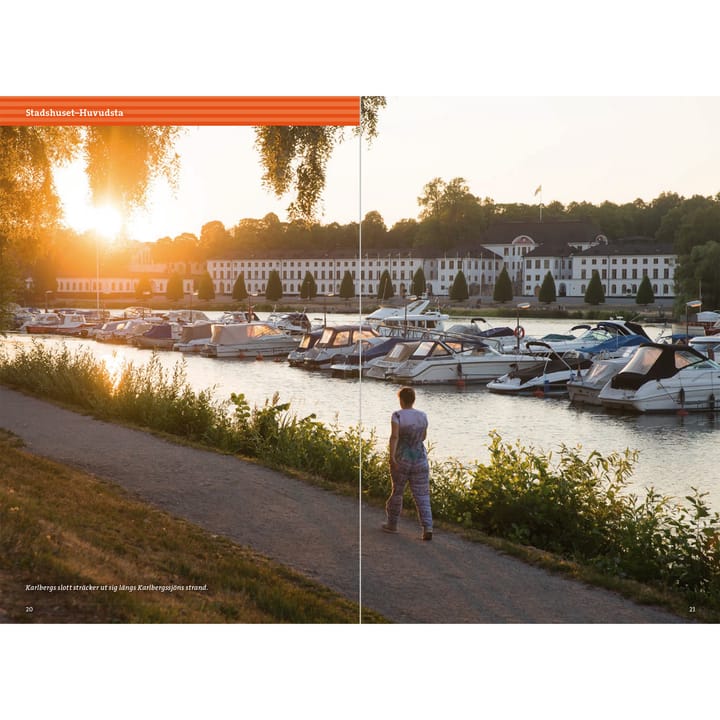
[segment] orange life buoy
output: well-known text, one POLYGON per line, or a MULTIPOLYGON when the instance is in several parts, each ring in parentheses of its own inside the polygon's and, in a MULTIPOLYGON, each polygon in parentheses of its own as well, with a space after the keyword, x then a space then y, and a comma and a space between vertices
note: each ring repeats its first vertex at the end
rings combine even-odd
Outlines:
POLYGON ((514 331, 514 334, 517 338, 522 339, 525 335, 525 331, 523 327, 518 325, 514 331))

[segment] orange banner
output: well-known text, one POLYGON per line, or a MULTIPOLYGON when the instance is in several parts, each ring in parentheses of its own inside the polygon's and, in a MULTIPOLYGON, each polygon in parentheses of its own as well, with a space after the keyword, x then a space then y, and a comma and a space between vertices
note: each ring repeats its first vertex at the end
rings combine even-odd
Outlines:
POLYGON ((233 125, 275 125, 358 126, 360 117, 360 96, 260 97, 182 97, 129 97, 119 96, 97 97, 67 96, 47 97, 0 97, 0 125, 164 125, 168 126, 233 125))

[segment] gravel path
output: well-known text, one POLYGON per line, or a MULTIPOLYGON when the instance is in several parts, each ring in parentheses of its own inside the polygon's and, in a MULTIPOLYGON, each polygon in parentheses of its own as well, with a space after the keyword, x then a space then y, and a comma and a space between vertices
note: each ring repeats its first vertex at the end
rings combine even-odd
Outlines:
POLYGON ((29 451, 84 470, 122 486, 148 502, 283 563, 398 623, 669 623, 682 621, 676 616, 657 608, 640 606, 617 595, 535 568, 483 545, 467 541, 451 533, 436 532, 432 542, 420 542, 415 519, 402 518, 399 535, 389 535, 380 531, 383 511, 302 483, 285 475, 230 456, 175 445, 145 433, 106 423, 0 387, 0 426, 23 438, 29 451))

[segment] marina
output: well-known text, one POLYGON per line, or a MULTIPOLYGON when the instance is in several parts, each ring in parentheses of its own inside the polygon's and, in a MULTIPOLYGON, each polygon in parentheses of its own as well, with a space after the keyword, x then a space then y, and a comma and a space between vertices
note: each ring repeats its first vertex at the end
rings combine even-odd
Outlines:
MULTIPOLYGON (((604 455, 629 449, 640 452, 631 483, 640 495, 646 487, 654 487, 659 493, 681 499, 692 492, 693 487, 707 493, 712 508, 720 509, 720 492, 714 474, 707 471, 720 462, 720 418, 713 412, 645 414, 611 411, 596 405, 574 405, 567 397, 507 395, 490 392, 484 385, 458 384, 419 386, 417 406, 427 412, 430 420, 428 439, 432 461, 455 459, 463 463, 486 462, 490 431, 496 430, 507 444, 519 443, 548 453, 564 446, 581 448, 582 456, 596 450, 604 455)), ((390 427, 389 418, 397 403, 398 383, 362 378, 335 377, 328 371, 312 371, 290 365, 286 358, 216 358, 166 351, 157 353, 164 368, 173 369, 179 361, 185 363, 187 379, 196 391, 210 388, 218 399, 227 400, 231 393, 243 393, 251 405, 263 405, 277 393, 281 402, 290 404, 291 412, 299 417, 313 414, 324 423, 344 428, 362 424, 365 435, 373 432, 379 447, 387 443, 390 427)), ((103 359, 111 371, 119 369, 126 362, 142 365, 150 359, 150 351, 130 345, 111 345, 84 338, 10 334, 0 341, 4 344, 39 342, 89 348, 95 356, 103 359)), ((566 333, 573 321, 530 319, 522 321, 528 336, 538 337, 566 333)), ((359 319, 345 314, 327 314, 327 325, 357 324, 359 319)), ((667 330, 665 326, 645 326, 652 341, 667 330)), ((514 319, 496 318, 494 326, 513 325, 514 319)), ((222 313, 208 313, 210 321, 218 321, 222 313)))

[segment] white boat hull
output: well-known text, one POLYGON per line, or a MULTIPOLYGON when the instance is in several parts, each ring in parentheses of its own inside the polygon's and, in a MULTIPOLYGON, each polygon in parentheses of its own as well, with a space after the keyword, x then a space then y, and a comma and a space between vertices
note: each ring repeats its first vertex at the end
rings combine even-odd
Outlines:
POLYGON ((720 410, 720 374, 716 373, 709 377, 704 373, 694 377, 689 373, 685 373, 684 377, 674 382, 651 380, 636 390, 612 388, 609 383, 602 389, 598 397, 601 404, 606 408, 627 410, 641 413, 674 412, 682 411, 691 412, 713 411, 720 410))

